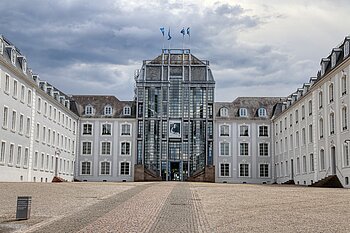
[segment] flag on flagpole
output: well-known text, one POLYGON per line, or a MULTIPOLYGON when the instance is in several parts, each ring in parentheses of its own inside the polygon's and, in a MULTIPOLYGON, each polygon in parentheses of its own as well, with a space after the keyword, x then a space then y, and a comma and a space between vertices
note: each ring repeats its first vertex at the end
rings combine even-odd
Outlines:
POLYGON ((160 30, 164 38, 165 32, 165 31, 164 27, 161 27, 160 30))
POLYGON ((170 30, 170 26, 169 28, 168 33, 168 39, 166 40, 171 40, 172 39, 170 30))
MULTIPOLYGON (((190 38, 190 27, 188 27, 186 31, 187 31, 187 34, 190 38)), ((184 29, 183 28, 183 30, 184 30, 184 29)))
POLYGON ((182 36, 185 36, 185 29, 183 28, 180 33, 184 35, 182 36))

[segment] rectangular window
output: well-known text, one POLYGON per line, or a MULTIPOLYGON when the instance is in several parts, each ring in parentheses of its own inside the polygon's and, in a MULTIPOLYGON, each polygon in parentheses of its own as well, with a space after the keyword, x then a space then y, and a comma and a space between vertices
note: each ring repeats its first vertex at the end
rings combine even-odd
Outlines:
POLYGON ((45 155, 43 152, 41 155, 40 165, 40 169, 43 170, 44 168, 45 159, 45 155))
POLYGON ((249 136, 249 127, 246 125, 241 125, 240 128, 240 136, 249 136))
POLYGON ((313 141, 313 128, 311 123, 309 126, 309 142, 312 143, 313 141))
POLYGON ((302 128, 302 145, 306 145, 306 133, 305 128, 302 128))
POLYGON ((240 164, 240 172, 239 170, 240 177, 249 177, 249 164, 240 164))
POLYGON ((307 163, 306 156, 303 156, 303 173, 307 173, 307 163))
POLYGON ((130 136, 131 134, 131 125, 129 124, 122 124, 122 131, 121 135, 124 136, 130 136))
POLYGON ((82 154, 85 155, 91 155, 92 153, 92 143, 90 142, 82 142, 82 154))
POLYGON ((259 136, 262 137, 268 137, 268 126, 259 126, 259 136))
POLYGON ((312 100, 309 100, 308 104, 309 116, 312 115, 312 100))
POLYGON ((83 135, 92 135, 92 124, 83 124, 83 135))
POLYGON ((306 106, 302 105, 302 120, 306 119, 305 118, 305 107, 306 106))
POLYGON ((84 175, 91 175, 91 162, 82 162, 81 170, 81 174, 84 175))
POLYGON ((269 152, 268 143, 259 143, 259 156, 269 156, 269 152))
POLYGON ((101 162, 100 169, 100 174, 103 175, 110 175, 110 162, 101 162))
POLYGON ((29 166, 28 165, 29 152, 29 148, 25 148, 24 156, 23 165, 25 167, 29 166))
POLYGON ((221 125, 220 128, 220 136, 229 136, 229 126, 227 125, 221 125))
POLYGON ((18 94, 18 84, 17 80, 13 80, 13 97, 17 98, 18 94))
POLYGON ((23 133, 24 123, 24 117, 21 113, 19 121, 19 133, 23 134, 21 133, 23 133))
POLYGON ((325 159, 324 150, 322 150, 324 149, 320 150, 320 168, 321 170, 325 170, 325 159))
POLYGON ((249 144, 247 143, 240 143, 240 156, 248 156, 249 154, 249 144))
POLYGON ((27 97, 27 103, 30 107, 32 103, 32 91, 30 90, 28 90, 27 97))
POLYGON ((46 141, 46 128, 47 127, 43 126, 42 131, 42 142, 45 143, 46 141))
POLYGON ((9 127, 8 126, 8 113, 9 111, 7 107, 4 107, 3 114, 3 122, 2 126, 5 128, 9 127))
POLYGON ((101 155, 110 155, 111 153, 111 143, 109 142, 101 142, 101 155))
POLYGON ((269 177, 269 164, 260 164, 259 171, 260 177, 264 177, 265 178, 269 177))
POLYGON ((25 100, 25 86, 23 85, 21 85, 21 97, 20 98, 21 102, 24 102, 25 100))
POLYGON ((21 165, 21 161, 22 157, 21 159, 22 155, 22 147, 20 146, 18 146, 17 154, 16 165, 19 166, 21 165))
POLYGON ((130 143, 128 142, 122 142, 121 145, 121 155, 130 155, 130 143))
POLYGON ((40 112, 41 112, 41 99, 39 96, 37 104, 37 111, 40 112))
POLYGON ((346 167, 350 166, 349 153, 349 145, 346 143, 345 143, 343 148, 344 160, 344 166, 346 167))
POLYGON ((13 165, 11 164, 13 164, 14 156, 14 144, 10 144, 9 159, 9 164, 13 165))
POLYGON ((220 166, 220 176, 223 177, 229 177, 229 170, 230 164, 226 163, 221 163, 220 166))
POLYGON ((12 113, 12 119, 11 130, 15 131, 16 129, 17 114, 16 110, 15 112, 14 110, 12 113))
POLYGON ((2 141, 1 144, 0 160, 0 163, 4 163, 5 161, 6 144, 6 142, 2 141))
POLYGON ((313 172, 314 172, 314 155, 312 154, 310 154, 310 171, 313 172))
POLYGON ((5 90, 4 90, 6 94, 7 92, 7 95, 10 91, 10 76, 7 74, 5 74, 5 90))
POLYGON ((105 123, 107 124, 102 124, 102 130, 101 134, 104 136, 113 134, 112 133, 111 126, 111 124, 109 124, 105 123))
POLYGON ((223 156, 229 156, 229 143, 227 142, 221 142, 220 145, 220 155, 223 156))
POLYGON ((290 118, 289 123, 290 121, 290 127, 292 127, 293 117, 291 112, 290 114, 290 118))
POLYGON ((295 110, 295 122, 297 125, 299 117, 298 114, 298 110, 295 110))
POLYGON ((298 156, 297 161, 297 174, 300 174, 300 159, 298 156))
POLYGON ((130 175, 130 163, 128 162, 121 162, 121 166, 120 173, 122 175, 130 175))

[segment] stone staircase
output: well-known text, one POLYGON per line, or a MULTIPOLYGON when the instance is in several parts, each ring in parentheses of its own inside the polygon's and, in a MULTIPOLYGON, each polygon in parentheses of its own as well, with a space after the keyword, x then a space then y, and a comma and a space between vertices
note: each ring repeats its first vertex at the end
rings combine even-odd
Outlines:
POLYGON ((140 164, 136 165, 135 165, 134 181, 140 181, 138 182, 147 181, 160 181, 162 180, 161 176, 160 176, 154 171, 144 167, 144 165, 140 164))
POLYGON ((336 188, 343 188, 343 186, 337 176, 338 175, 330 175, 318 181, 311 185, 308 186, 313 187, 319 187, 336 188))
POLYGON ((194 182, 208 182, 215 183, 215 166, 211 165, 212 166, 207 166, 203 169, 195 172, 194 173, 192 176, 187 179, 187 181, 194 182))

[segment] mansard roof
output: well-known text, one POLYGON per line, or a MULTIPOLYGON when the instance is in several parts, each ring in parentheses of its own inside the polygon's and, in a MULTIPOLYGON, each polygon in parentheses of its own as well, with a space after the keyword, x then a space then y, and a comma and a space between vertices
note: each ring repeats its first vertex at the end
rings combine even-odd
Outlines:
POLYGON ((228 119, 237 120, 259 120, 270 119, 275 113, 276 109, 276 105, 285 99, 282 97, 238 97, 232 102, 215 102, 215 110, 216 118, 228 119), (220 117, 220 109, 224 107, 229 110, 228 117, 220 117), (267 112, 267 117, 258 117, 258 110, 261 108, 265 108, 267 112), (247 117, 239 117, 239 110, 242 108, 246 108, 248 112, 247 117))
POLYGON ((110 95, 74 95, 70 98, 75 102, 75 110, 74 108, 75 113, 82 117, 103 118, 135 118, 136 114, 135 101, 122 101, 114 96, 110 95), (85 107, 90 104, 94 109, 94 114, 90 116, 85 116, 85 107), (104 108, 108 105, 113 108, 113 116, 108 116, 104 115, 104 108), (128 116, 123 115, 123 109, 128 105, 131 109, 131 115, 126 115, 128 116))

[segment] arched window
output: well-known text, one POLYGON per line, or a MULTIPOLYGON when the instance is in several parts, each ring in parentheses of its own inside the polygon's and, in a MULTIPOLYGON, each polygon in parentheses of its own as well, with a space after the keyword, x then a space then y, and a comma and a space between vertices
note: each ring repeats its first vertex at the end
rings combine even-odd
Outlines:
POLYGON ((113 114, 113 110, 112 106, 108 105, 107 104, 104 108, 104 115, 109 116, 111 116, 113 114))
POLYGON ((324 125, 322 117, 319 121, 319 129, 320 139, 322 139, 324 134, 324 125))
POLYGON ((344 57, 347 57, 349 54, 349 41, 346 41, 344 45, 344 57))
POLYGON ((333 102, 334 98, 334 87, 332 82, 329 86, 329 101, 330 103, 333 102))
POLYGON ((319 99, 318 97, 319 103, 319 108, 321 109, 323 105, 323 93, 321 90, 319 93, 319 99))
POLYGON ((85 105, 85 115, 93 115, 93 111, 94 113, 93 108, 91 105, 87 105, 86 107, 85 105))
POLYGON ((258 112, 258 116, 261 117, 266 117, 267 116, 267 112, 265 108, 259 108, 258 112))
POLYGON ((335 132, 335 119, 333 111, 331 114, 330 112, 330 119, 329 117, 330 121, 330 133, 332 136, 335 132))
POLYGON ((347 76, 345 75, 343 75, 341 79, 341 89, 342 95, 345 95, 347 92, 347 76))
POLYGON ((123 109, 123 115, 131 115, 131 108, 129 106, 125 106, 123 109))
POLYGON ((239 112, 239 116, 242 117, 247 117, 248 113, 247 109, 245 108, 240 108, 239 112))
POLYGON ((342 109, 342 129, 345 130, 347 129, 347 108, 345 105, 342 109))
POLYGON ((220 116, 223 117, 228 117, 229 116, 228 111, 229 110, 225 107, 222 107, 220 110, 220 116))

